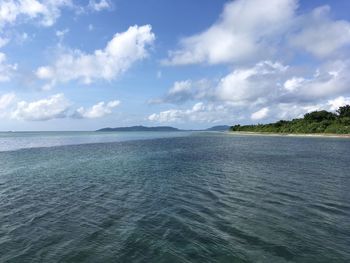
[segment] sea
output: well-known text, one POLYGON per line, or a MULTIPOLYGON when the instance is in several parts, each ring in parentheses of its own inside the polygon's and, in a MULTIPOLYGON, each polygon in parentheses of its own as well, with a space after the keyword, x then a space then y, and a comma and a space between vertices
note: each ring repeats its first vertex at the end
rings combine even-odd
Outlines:
POLYGON ((170 263, 175 262, 350 262, 350 139, 279 136, 239 135, 215 132, 9 132, 0 134, 0 262, 158 262, 170 263))

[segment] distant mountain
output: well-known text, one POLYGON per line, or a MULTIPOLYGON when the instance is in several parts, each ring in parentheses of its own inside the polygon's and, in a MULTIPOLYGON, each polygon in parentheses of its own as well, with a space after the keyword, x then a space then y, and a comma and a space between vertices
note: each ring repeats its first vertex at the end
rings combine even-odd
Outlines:
POLYGON ((107 128, 103 128, 96 131, 100 132, 104 132, 121 131, 162 131, 166 132, 177 131, 181 131, 178 129, 173 127, 167 126, 146 127, 144 126, 132 126, 130 127, 125 127, 107 128))
POLYGON ((214 126, 210 128, 206 129, 206 131, 228 131, 230 128, 230 126, 226 125, 220 125, 218 126, 214 126))

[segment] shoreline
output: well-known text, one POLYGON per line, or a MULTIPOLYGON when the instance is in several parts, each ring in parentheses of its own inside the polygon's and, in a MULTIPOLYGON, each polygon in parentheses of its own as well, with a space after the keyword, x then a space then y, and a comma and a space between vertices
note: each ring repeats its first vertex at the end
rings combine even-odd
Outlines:
POLYGON ((342 134, 322 133, 278 133, 262 132, 258 132, 238 131, 229 131, 226 133, 233 135, 242 135, 261 136, 280 136, 297 137, 301 137, 328 138, 346 138, 350 139, 350 134, 342 134))

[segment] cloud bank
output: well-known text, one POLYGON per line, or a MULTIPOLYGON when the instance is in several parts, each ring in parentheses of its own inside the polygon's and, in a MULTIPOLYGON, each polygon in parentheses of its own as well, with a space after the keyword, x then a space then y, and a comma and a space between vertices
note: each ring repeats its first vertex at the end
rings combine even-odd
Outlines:
POLYGON ((138 26, 136 25, 131 27, 125 32, 115 34, 113 38, 109 41, 104 49, 95 50, 92 54, 87 54, 79 50, 68 50, 67 52, 60 54, 56 61, 52 65, 39 67, 36 71, 36 74, 39 79, 50 81, 48 85, 52 86, 60 82, 67 82, 73 80, 78 80, 85 84, 89 84, 98 79, 109 80, 113 80, 125 72, 136 62, 145 59, 148 55, 148 47, 155 41, 155 36, 150 25, 138 26))
POLYGON ((161 62, 168 66, 178 66, 199 64, 208 66, 219 65, 227 65, 230 70, 217 79, 208 80, 205 89, 195 85, 196 80, 178 80, 163 96, 151 101, 159 103, 173 104, 175 108, 149 115, 149 120, 157 122, 180 122, 190 115, 199 122, 207 115, 209 121, 214 115, 231 123, 244 122, 272 121, 282 118, 293 118, 302 116, 306 112, 319 109, 334 110, 338 107, 347 103, 350 95, 350 78, 348 73, 350 69, 349 47, 350 43, 350 21, 333 19, 331 8, 327 5, 317 7, 305 13, 299 11, 299 1, 295 0, 236 0, 227 3, 217 21, 208 28, 203 31, 181 39, 176 48, 168 52, 168 57, 161 62), (192 108, 199 103, 203 106, 200 115, 192 108), (296 56, 304 63, 292 63, 296 56), (215 109, 222 107, 222 112, 218 113, 215 109))
POLYGON ((113 114, 113 110, 120 105, 120 100, 115 100, 107 102, 100 102, 90 107, 80 107, 74 111, 73 107, 73 103, 66 98, 63 93, 56 94, 42 99, 31 101, 19 100, 14 93, 6 93, 0 96, 0 117, 10 119, 30 121, 46 121, 54 119, 68 118, 91 119, 103 118, 108 115, 113 114))
POLYGON ((150 115, 148 120, 158 122, 180 122, 190 118, 186 117, 192 115, 192 119, 202 123, 206 114, 208 120, 215 120, 212 116, 217 116, 217 120, 221 119, 232 122, 236 122, 242 119, 256 121, 272 119, 300 117, 304 113, 319 109, 325 109, 334 111, 339 107, 349 102, 350 90, 350 78, 348 74, 350 67, 350 61, 337 61, 325 64, 317 69, 309 76, 297 76, 295 67, 278 62, 262 61, 251 67, 242 67, 234 70, 211 85, 203 89, 192 84, 190 80, 175 82, 164 97, 155 101, 162 103, 171 103, 178 106, 180 100, 182 104, 195 103, 196 106, 199 99, 201 112, 200 117, 197 110, 189 109, 172 109, 150 115))

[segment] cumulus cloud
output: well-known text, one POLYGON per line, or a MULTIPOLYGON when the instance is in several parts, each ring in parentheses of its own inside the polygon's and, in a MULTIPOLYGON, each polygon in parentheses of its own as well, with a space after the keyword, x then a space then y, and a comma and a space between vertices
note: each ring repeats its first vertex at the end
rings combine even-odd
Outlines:
POLYGON ((307 103, 277 103, 275 104, 270 106, 270 116, 271 116, 273 120, 281 120, 279 119, 287 120, 295 118, 301 118, 306 113, 322 109, 322 106, 325 110, 326 104, 322 105, 321 104, 307 103))
POLYGON ((266 108, 263 108, 251 114, 251 119, 254 120, 259 120, 263 119, 267 117, 269 112, 269 108, 268 107, 264 107, 266 108))
POLYGON ((315 69, 314 74, 310 76, 306 75, 294 75, 296 71, 295 67, 277 62, 267 61, 259 62, 250 67, 239 67, 220 79, 215 85, 207 81, 203 88, 198 88, 198 82, 188 80, 175 82, 173 86, 169 90, 164 98, 155 101, 160 103, 175 102, 184 102, 194 100, 205 100, 211 102, 228 102, 235 105, 267 104, 271 103, 300 102, 309 102, 328 99, 328 98, 350 93, 350 77, 348 73, 350 69, 350 61, 337 61, 326 63, 315 69))
POLYGON ((167 64, 176 65, 180 65, 200 63, 207 63, 212 64, 238 62, 265 54, 269 52, 271 44, 276 41, 274 37, 285 30, 290 24, 297 6, 297 0, 270 0, 267 5, 266 0, 236 0, 226 4, 219 20, 204 32, 182 39, 178 50, 169 52, 169 58, 164 62, 167 64))
POLYGON ((206 88, 201 90, 194 88, 195 81, 188 80, 175 82, 166 95, 160 103, 176 102, 201 101, 201 111, 191 109, 172 109, 149 115, 149 120, 160 122, 178 122, 187 120, 204 122, 205 117, 213 121, 215 116, 219 120, 234 120, 232 116, 240 116, 242 121, 253 120, 273 121, 277 119, 287 119, 299 117, 308 112, 322 109, 334 111, 340 106, 349 103, 350 89, 350 78, 348 73, 350 69, 350 61, 336 61, 324 64, 315 69, 313 74, 303 72, 290 65, 285 65, 279 62, 267 61, 261 61, 250 67, 239 67, 206 88), (222 112, 217 112, 219 107, 222 112))
POLYGON ((118 106, 119 106, 120 102, 121 101, 115 100, 107 103, 103 102, 100 102, 93 106, 89 108, 86 109, 83 107, 78 108, 73 116, 77 118, 86 118, 90 119, 99 118, 103 117, 112 113, 112 110, 118 106))
POLYGON ((350 105, 350 97, 346 97, 340 96, 334 99, 329 100, 327 104, 328 104, 330 110, 333 111, 335 111, 340 108, 339 107, 347 105, 350 105))
POLYGON ((61 9, 65 7, 72 7, 73 5, 72 0, 44 0, 40 1, 36 0, 8 0, 0 2, 0 28, 8 24, 13 24, 19 19, 27 20, 30 19, 37 19, 41 25, 46 26, 51 26, 55 23, 57 19, 61 14, 61 9))
POLYGON ((176 94, 189 92, 191 89, 192 84, 190 80, 186 80, 186 81, 175 82, 173 87, 169 90, 169 94, 176 94))
POLYGON ((273 62, 268 60, 259 62, 251 67, 247 67, 237 68, 230 73, 216 81, 217 82, 206 80, 194 81, 188 80, 175 82, 164 97, 155 101, 159 103, 182 103, 193 100, 203 100, 211 102, 228 102, 231 104, 241 105, 254 103, 258 101, 267 100, 278 92, 281 88, 281 84, 288 74, 287 72, 289 67, 279 62, 273 62))
POLYGON ((67 82, 73 80, 79 80, 86 84, 90 83, 97 79, 112 80, 119 76, 130 68, 136 62, 142 60, 148 56, 148 52, 147 48, 153 43, 155 36, 150 25, 138 26, 136 25, 131 27, 125 32, 115 34, 113 38, 109 41, 104 49, 100 50, 96 50, 91 54, 87 54, 79 50, 70 50, 60 55, 54 63, 50 66, 39 67, 36 72, 37 77, 41 79, 50 81, 50 86, 54 85, 58 82, 67 82))
POLYGON ((42 99, 37 101, 32 102, 22 101, 18 102, 16 108, 12 114, 12 118, 33 121, 44 121, 52 119, 61 118, 65 118, 68 112, 70 104, 68 100, 64 96, 63 94, 56 94, 46 99, 42 99))
POLYGON ((350 104, 350 97, 338 96, 340 97, 333 97, 333 99, 319 100, 311 102, 287 103, 277 103, 271 106, 269 110, 270 114, 269 115, 273 116, 273 120, 280 119, 286 119, 301 118, 305 114, 314 111, 325 110, 335 112, 339 107, 344 106, 350 104))
MULTIPOLYGON (((261 61, 251 67, 246 67, 238 68, 220 79, 215 83, 206 80, 196 81, 187 80, 185 81, 176 81, 163 98, 154 101, 158 103, 171 103, 176 104, 199 100, 203 101, 211 105, 211 109, 216 108, 212 105, 224 105, 225 110, 234 107, 243 107, 247 108, 252 107, 256 112, 256 107, 267 105, 276 102, 286 94, 282 87, 282 83, 288 78, 288 71, 289 67, 279 62, 265 61, 261 61)), ((171 110, 164 112, 157 116, 161 121, 163 116, 170 118, 169 116, 183 116, 183 112, 190 112, 189 110, 183 111, 171 110)))
POLYGON ((305 77, 295 76, 290 79, 286 80, 284 84, 284 88, 289 91, 289 97, 299 98, 301 100, 305 100, 314 101, 318 99, 326 99, 330 97, 350 93, 350 77, 348 73, 350 69, 350 61, 343 61, 339 60, 330 63, 326 63, 316 70, 315 74, 310 77, 305 77))
POLYGON ((203 63, 209 64, 250 62, 254 59, 270 59, 285 54, 285 49, 291 54, 295 54, 300 50, 308 52, 319 58, 329 57, 336 54, 341 55, 343 48, 350 45, 350 22, 346 20, 336 20, 330 17, 330 6, 321 6, 308 13, 298 13, 298 0, 274 0, 270 1, 258 0, 236 0, 226 4, 217 22, 202 32, 181 39, 177 49, 169 51, 168 58, 163 61, 166 65, 183 65, 203 63))
POLYGON ((335 21, 330 18, 330 6, 323 6, 313 10, 311 14, 302 17, 300 26, 301 28, 298 33, 292 35, 289 39, 291 45, 305 50, 318 57, 325 57, 333 54, 342 48, 350 44, 350 22, 343 20, 337 20, 335 21))
POLYGON ((0 96, 0 117, 28 121, 45 121, 62 118, 91 119, 100 118, 113 113, 113 109, 120 105, 120 100, 114 100, 106 103, 104 102, 100 102, 90 107, 80 107, 74 111, 73 104, 61 93, 57 94, 41 99, 28 102, 29 101, 19 100, 14 93, 7 93, 0 96))
POLYGON ((183 81, 175 81, 171 87, 163 97, 155 99, 148 101, 152 104, 170 103, 171 104, 182 104, 188 101, 194 100, 209 99, 209 96, 213 96, 212 91, 212 82, 206 79, 202 79, 198 81, 185 80, 183 81))
POLYGON ((311 102, 285 103, 277 102, 263 108, 259 108, 259 105, 234 105, 227 103, 199 102, 194 104, 191 108, 185 109, 178 108, 162 111, 158 113, 154 113, 148 116, 148 121, 159 123, 184 123, 188 122, 193 123, 209 123, 213 124, 217 123, 236 124, 247 124, 259 122, 265 123, 280 120, 282 119, 287 120, 295 118, 300 118, 307 113, 318 110, 336 111, 341 106, 350 104, 350 97, 346 97, 340 96, 330 100, 323 100, 315 102, 311 102))
POLYGON ((13 93, 5 93, 7 94, 0 95, 0 118, 4 118, 8 115, 12 108, 14 104, 16 99, 16 95, 13 93))
POLYGON ((290 92, 292 92, 298 89, 305 81, 306 80, 302 77, 292 77, 284 82, 284 89, 290 92))
POLYGON ((221 79, 216 89, 216 95, 218 99, 225 101, 230 101, 239 104, 251 103, 256 101, 259 99, 267 100, 269 96, 274 96, 274 90, 278 89, 278 84, 285 73, 288 67, 278 62, 263 61, 258 63, 254 67, 248 68, 237 69, 221 79))
POLYGON ((193 88, 193 84, 191 80, 187 80, 183 81, 176 81, 173 85, 168 91, 166 95, 163 98, 151 100, 150 103, 155 103, 153 104, 162 103, 179 103, 184 102, 188 100, 192 97, 193 88))
POLYGON ((7 59, 5 54, 0 52, 0 82, 5 82, 10 80, 13 74, 17 69, 17 64, 8 64, 6 61, 7 59))
POLYGON ((89 3, 89 8, 95 11, 101 11, 106 9, 110 9, 112 6, 111 2, 108 0, 99 0, 101 1, 90 0, 89 3))
POLYGON ((154 113, 148 116, 148 120, 153 122, 162 123, 176 123, 187 122, 212 123, 223 121, 223 117, 227 117, 228 113, 227 112, 228 108, 224 105, 206 104, 202 102, 198 102, 188 109, 172 109, 160 112, 161 113, 154 113))

